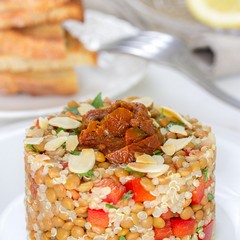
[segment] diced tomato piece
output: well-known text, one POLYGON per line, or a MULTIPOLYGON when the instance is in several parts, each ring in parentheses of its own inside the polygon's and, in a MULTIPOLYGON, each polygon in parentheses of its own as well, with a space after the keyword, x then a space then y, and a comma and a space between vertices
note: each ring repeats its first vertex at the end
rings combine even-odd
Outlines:
POLYGON ((185 150, 185 152, 186 156, 190 156, 191 151, 185 150))
POLYGON ((205 183, 205 188, 207 188, 215 181, 211 178, 206 182, 205 183))
POLYGON ((192 193, 192 204, 200 204, 204 195, 205 186, 203 177, 202 177, 198 179, 200 184, 199 185, 199 186, 195 188, 195 189, 192 193))
POLYGON ((147 201, 152 201, 156 199, 156 197, 152 195, 151 194, 150 192, 146 191, 143 187, 140 182, 140 178, 134 178, 136 179, 129 180, 125 185, 127 189, 127 191, 131 190, 134 195, 133 198, 136 201, 142 202, 147 201))
POLYGON ((110 187, 111 189, 111 191, 104 200, 105 201, 109 203, 117 204, 118 202, 123 196, 126 192, 126 187, 121 184, 117 179, 113 178, 107 178, 102 180, 96 184, 95 183, 95 187, 110 187))
POLYGON ((187 235, 191 235, 195 233, 195 225, 196 221, 197 220, 193 219, 184 220, 180 218, 174 218, 170 219, 170 220, 173 233, 174 236, 178 237, 182 237, 187 235))
POLYGON ((213 219, 208 225, 203 227, 203 231, 205 234, 204 240, 211 240, 213 231, 214 221, 213 219))
POLYGON ((101 208, 100 210, 92 209, 89 208, 88 211, 88 222, 89 222, 93 225, 101 227, 108 227, 109 222, 109 218, 108 213, 104 212, 101 208))
POLYGON ((154 228, 154 234, 155 232, 154 239, 157 240, 161 240, 165 238, 170 238, 168 237, 173 236, 173 233, 171 228, 171 224, 169 220, 165 221, 165 226, 162 228, 154 228))

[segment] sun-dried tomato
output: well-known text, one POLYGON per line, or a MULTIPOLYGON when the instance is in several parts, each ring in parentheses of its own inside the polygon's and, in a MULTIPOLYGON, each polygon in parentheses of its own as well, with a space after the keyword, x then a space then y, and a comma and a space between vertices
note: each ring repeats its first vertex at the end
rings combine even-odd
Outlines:
POLYGON ((131 162, 135 160, 134 153, 139 152, 151 154, 157 149, 159 149, 163 141, 163 138, 160 132, 154 125, 152 120, 149 115, 148 110, 143 104, 137 103, 131 103, 123 101, 117 101, 110 106, 110 107, 102 109, 95 109, 90 111, 85 115, 83 117, 81 133, 79 139, 82 147, 87 147, 96 148, 106 154, 110 162, 120 163, 131 162))

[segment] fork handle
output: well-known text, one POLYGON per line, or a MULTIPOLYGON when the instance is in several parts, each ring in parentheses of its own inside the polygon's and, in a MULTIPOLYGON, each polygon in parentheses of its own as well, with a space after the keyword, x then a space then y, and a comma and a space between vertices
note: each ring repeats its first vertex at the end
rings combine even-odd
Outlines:
POLYGON ((173 63, 175 68, 182 72, 186 75, 190 77, 193 81, 215 96, 219 99, 226 102, 231 105, 240 109, 240 100, 237 99, 226 93, 213 83, 209 76, 205 76, 207 75, 196 65, 196 61, 193 58, 190 53, 185 52, 184 54, 188 54, 188 56, 181 55, 181 59, 175 57, 175 61, 171 63, 173 63), (188 61, 184 61, 184 57, 185 57, 189 60, 188 61))

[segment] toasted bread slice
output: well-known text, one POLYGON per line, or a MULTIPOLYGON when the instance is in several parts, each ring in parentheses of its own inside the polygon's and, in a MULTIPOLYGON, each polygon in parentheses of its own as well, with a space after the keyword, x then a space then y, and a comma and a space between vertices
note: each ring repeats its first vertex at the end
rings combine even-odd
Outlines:
POLYGON ((69 0, 71 1, 63 0, 29 0, 24 5, 21 0, 14 1, 12 0, 8 1, 4 0, 0 2, 1 19, 0 24, 0 29, 17 28, 21 28, 29 26, 32 26, 49 23, 58 23, 63 21, 67 19, 75 19, 83 22, 83 6, 81 0, 69 0))
POLYGON ((11 71, 15 72, 36 71, 45 71, 61 69, 68 69, 78 65, 96 65, 96 53, 88 51, 81 42, 73 37, 68 33, 58 24, 52 24, 50 25, 44 25, 18 30, 8 30, 0 31, 0 71, 11 71))
POLYGON ((33 95, 68 95, 75 94, 78 90, 78 86, 76 74, 74 70, 70 69, 65 71, 41 72, 32 72, 14 73, 6 72, 0 73, 0 91, 6 94, 10 94, 25 93, 33 95))

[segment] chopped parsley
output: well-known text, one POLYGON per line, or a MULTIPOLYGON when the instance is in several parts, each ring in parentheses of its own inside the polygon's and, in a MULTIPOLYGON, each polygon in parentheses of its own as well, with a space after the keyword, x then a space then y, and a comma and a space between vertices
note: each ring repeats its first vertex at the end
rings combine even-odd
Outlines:
POLYGON ((108 208, 112 209, 116 209, 118 208, 112 205, 107 203, 106 206, 108 208))
POLYGON ((90 178, 94 176, 94 174, 93 170, 89 170, 89 171, 84 173, 80 173, 79 175, 85 177, 90 178))
POLYGON ((166 128, 167 128, 168 132, 172 126, 176 125, 180 126, 184 126, 185 125, 181 122, 172 122, 168 124, 166 128))
POLYGON ((95 107, 95 108, 99 108, 103 106, 104 105, 103 102, 102 97, 102 93, 100 92, 94 99, 91 105, 95 107))
POLYGON ((203 229, 202 225, 201 227, 197 227, 196 230, 196 232, 198 232, 202 230, 203 229))
POLYGON ((125 170, 130 173, 135 173, 142 177, 143 175, 143 173, 136 171, 128 167, 126 167, 125 170))
POLYGON ((75 108, 65 107, 64 110, 71 112, 76 115, 79 115, 79 112, 77 108, 75 108))
POLYGON ((65 142, 60 146, 65 147, 66 147, 66 142, 65 142))
POLYGON ((204 177, 204 180, 205 182, 208 181, 208 176, 209 170, 210 169, 206 168, 202 170, 202 173, 204 177))
POLYGON ((212 193, 208 193, 208 196, 207 194, 208 201, 213 201, 214 199, 214 195, 212 193))
POLYGON ((123 200, 124 200, 132 198, 134 194, 133 194, 131 190, 130 190, 120 199, 123 200))
POLYGON ((58 133, 62 131, 66 131, 66 129, 60 127, 56 129, 56 133, 58 133))
POLYGON ((161 112, 158 118, 160 118, 160 119, 164 117, 164 111, 162 107, 161 112))
POLYGON ((121 236, 120 235, 119 240, 125 240, 127 239, 123 236, 121 236))
POLYGON ((71 151, 71 154, 74 155, 80 155, 81 152, 76 150, 75 151, 71 151))
POLYGON ((153 153, 153 155, 163 155, 163 152, 160 150, 155 150, 153 153))
POLYGON ((39 149, 38 151, 32 144, 27 144, 26 147, 37 153, 39 153, 39 149))

